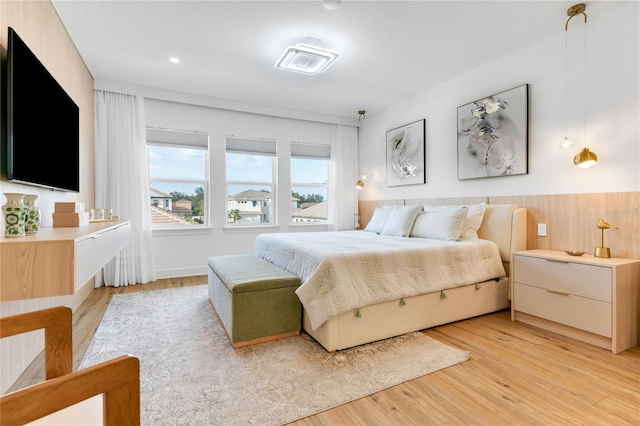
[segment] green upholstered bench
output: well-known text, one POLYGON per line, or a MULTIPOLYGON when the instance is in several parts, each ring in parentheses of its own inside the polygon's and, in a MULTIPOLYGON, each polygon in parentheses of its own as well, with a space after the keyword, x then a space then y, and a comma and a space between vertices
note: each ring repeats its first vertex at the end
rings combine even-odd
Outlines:
POLYGON ((284 270, 254 255, 211 256, 208 260, 208 286, 209 298, 221 321, 234 348, 290 336, 299 335, 301 327, 301 304, 295 291, 300 284, 300 279, 284 270))

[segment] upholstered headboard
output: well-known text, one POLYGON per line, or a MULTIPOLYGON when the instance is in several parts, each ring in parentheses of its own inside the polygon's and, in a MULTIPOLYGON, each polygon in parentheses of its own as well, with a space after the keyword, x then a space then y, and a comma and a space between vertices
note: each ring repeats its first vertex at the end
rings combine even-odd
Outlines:
POLYGON ((500 253, 503 262, 507 263, 511 261, 511 257, 514 251, 525 250, 527 241, 527 210, 512 204, 489 204, 485 206, 485 212, 483 220, 478 232, 478 238, 494 241, 498 246, 500 253))

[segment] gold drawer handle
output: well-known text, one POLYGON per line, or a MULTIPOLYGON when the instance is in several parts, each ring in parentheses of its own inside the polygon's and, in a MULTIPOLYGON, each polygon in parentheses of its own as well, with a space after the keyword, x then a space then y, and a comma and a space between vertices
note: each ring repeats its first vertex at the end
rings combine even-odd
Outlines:
POLYGON ((546 289, 546 291, 551 293, 556 294, 567 296, 569 296, 569 293, 559 291, 555 290, 546 289))
POLYGON ((544 259, 550 262, 561 263, 569 263, 569 262, 564 260, 550 259, 544 259))

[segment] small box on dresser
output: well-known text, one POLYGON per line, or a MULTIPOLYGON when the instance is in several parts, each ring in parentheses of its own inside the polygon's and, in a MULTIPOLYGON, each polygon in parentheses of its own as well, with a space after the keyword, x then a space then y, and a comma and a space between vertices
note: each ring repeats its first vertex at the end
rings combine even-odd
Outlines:
POLYGON ((528 250, 514 253, 513 276, 512 319, 523 322, 595 345, 618 353, 638 344, 638 299, 640 295, 640 260, 619 258, 597 258, 591 255, 571 256, 562 251, 546 250, 528 250))
POLYGON ((53 227, 76 227, 85 226, 89 224, 89 214, 85 211, 77 213, 59 213, 55 212, 52 214, 53 222, 53 227))
POLYGON ((84 212, 84 202, 55 202, 54 207, 54 213, 79 213, 84 212))

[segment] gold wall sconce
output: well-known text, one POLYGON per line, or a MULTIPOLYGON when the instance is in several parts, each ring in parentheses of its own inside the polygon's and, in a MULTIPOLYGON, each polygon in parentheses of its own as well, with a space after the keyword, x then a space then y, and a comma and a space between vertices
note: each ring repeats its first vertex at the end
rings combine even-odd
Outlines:
POLYGON ((358 181, 357 180, 356 187, 359 191, 360 190, 364 188, 364 180, 366 180, 366 175, 364 174, 363 173, 358 181))
POLYGON ((604 246, 604 233, 605 229, 618 229, 617 227, 613 227, 602 219, 598 219, 597 227, 601 230, 601 245, 595 248, 594 256, 600 258, 611 258, 611 253, 610 248, 604 246))

